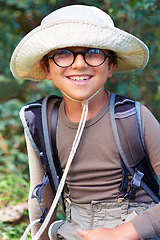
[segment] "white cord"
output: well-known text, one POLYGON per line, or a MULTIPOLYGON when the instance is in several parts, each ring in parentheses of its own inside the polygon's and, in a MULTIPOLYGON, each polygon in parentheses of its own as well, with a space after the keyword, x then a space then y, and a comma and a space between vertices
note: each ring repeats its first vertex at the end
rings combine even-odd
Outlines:
POLYGON ((74 99, 61 90, 62 93, 70 99, 76 102, 79 102, 83 104, 83 102, 88 101, 92 98, 97 94, 98 94, 98 92, 102 89, 100 88, 99 90, 94 93, 91 97, 86 100, 78 100, 74 99))
POLYGON ((28 226, 20 239, 21 240, 26 240, 27 236, 33 225, 39 222, 41 220, 39 219, 35 219, 37 220, 32 221, 28 226))

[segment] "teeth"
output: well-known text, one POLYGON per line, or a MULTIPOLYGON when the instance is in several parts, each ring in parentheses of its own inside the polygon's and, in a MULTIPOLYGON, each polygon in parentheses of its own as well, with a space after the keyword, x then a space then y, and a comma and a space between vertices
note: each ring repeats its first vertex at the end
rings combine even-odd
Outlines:
POLYGON ((84 81, 90 78, 89 76, 74 76, 69 78, 72 80, 77 81, 84 81))

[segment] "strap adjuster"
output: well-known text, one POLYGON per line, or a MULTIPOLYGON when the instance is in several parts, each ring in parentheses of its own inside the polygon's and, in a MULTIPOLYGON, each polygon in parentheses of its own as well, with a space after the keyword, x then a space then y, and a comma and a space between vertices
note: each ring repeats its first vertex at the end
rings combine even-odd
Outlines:
POLYGON ((139 171, 137 169, 130 184, 130 190, 126 193, 124 197, 134 201, 135 200, 135 196, 138 190, 140 189, 141 185, 141 181, 144 175, 145 174, 139 171))
POLYGON ((139 187, 141 186, 141 181, 144 175, 145 174, 141 172, 137 170, 136 170, 135 174, 134 174, 132 182, 131 182, 134 186, 139 187))
POLYGON ((41 206, 42 192, 44 187, 49 183, 49 179, 47 174, 46 172, 43 178, 43 182, 40 184, 36 185, 32 192, 31 198, 33 198, 31 199, 36 198, 38 201, 39 207, 41 211, 41 214, 39 223, 43 223, 47 212, 48 210, 48 208, 45 208, 44 212, 41 206))

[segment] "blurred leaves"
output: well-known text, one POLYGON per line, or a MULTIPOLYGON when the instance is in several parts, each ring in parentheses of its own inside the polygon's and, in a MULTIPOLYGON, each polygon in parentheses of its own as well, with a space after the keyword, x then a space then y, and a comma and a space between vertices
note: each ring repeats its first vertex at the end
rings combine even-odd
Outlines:
MULTIPOLYGON (((26 229, 28 225, 28 222, 26 221, 21 221, 20 224, 15 224, 17 225, 12 224, 8 225, 7 223, 0 223, 0 230, 1 228, 0 235, 0 239, 3 240, 8 240, 10 239, 15 240, 19 240, 21 237, 24 231, 24 229, 26 229)), ((31 239, 31 234, 29 233, 27 237, 27 240, 31 239)))
POLYGON ((19 203, 20 202, 25 202, 28 197, 28 192, 29 182, 24 179, 21 178, 21 176, 19 177, 15 174, 7 174, 0 182, 0 207, 10 205, 15 205, 19 203))

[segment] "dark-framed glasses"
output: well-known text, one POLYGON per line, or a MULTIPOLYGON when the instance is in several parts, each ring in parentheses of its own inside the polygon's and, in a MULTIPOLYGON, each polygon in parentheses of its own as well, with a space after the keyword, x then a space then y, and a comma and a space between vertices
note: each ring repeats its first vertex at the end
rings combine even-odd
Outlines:
POLYGON ((74 62, 76 58, 77 55, 80 54, 82 55, 84 60, 88 65, 93 67, 97 67, 103 64, 108 57, 110 57, 110 55, 105 53, 103 50, 95 48, 91 48, 86 51, 85 52, 81 51, 74 52, 68 49, 61 49, 57 51, 51 56, 48 57, 48 58, 53 60, 55 64, 59 66, 60 67, 65 68, 71 66, 74 62))

